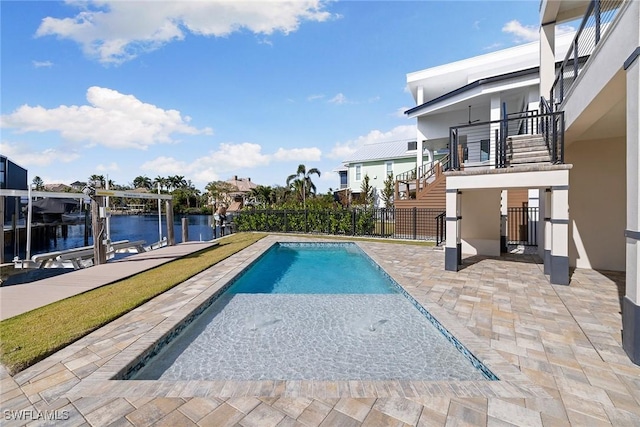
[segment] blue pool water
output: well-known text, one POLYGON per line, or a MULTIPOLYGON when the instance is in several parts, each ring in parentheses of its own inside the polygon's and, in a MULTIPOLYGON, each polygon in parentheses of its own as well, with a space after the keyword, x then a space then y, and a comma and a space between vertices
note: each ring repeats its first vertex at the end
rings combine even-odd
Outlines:
POLYGON ((452 342, 453 338, 442 331, 423 313, 424 309, 406 295, 396 283, 355 244, 314 244, 295 243, 275 245, 237 277, 228 289, 130 379, 191 380, 326 380, 335 381, 358 380, 477 380, 496 379, 485 367, 476 368, 479 364, 466 349, 459 351, 452 342))
POLYGON ((386 275, 381 274, 380 269, 354 244, 327 244, 315 245, 292 243, 281 243, 273 246, 239 278, 229 290, 229 293, 307 294, 375 294, 396 293, 397 289, 386 275))

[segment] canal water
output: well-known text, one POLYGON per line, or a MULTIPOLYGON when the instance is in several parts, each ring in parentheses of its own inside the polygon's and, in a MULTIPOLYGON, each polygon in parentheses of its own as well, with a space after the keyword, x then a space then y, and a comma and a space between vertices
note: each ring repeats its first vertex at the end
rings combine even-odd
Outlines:
MULTIPOLYGON (((110 222, 111 241, 126 240, 132 241, 143 240, 149 245, 159 241, 158 215, 112 215, 110 222)), ((51 238, 45 246, 32 247, 31 254, 36 254, 69 249, 84 246, 84 225, 69 225, 67 236, 63 238, 59 226, 56 240, 51 238)), ((213 220, 212 215, 191 215, 185 216, 188 220, 188 241, 206 241, 214 238, 214 230, 212 226, 213 220)), ((176 244, 182 242, 182 217, 177 215, 174 219, 174 232, 176 244)), ((14 257, 13 247, 5 247, 5 260, 11 261, 14 257)), ((162 221, 162 236, 167 237, 166 219, 163 214, 162 221)), ((18 256, 23 260, 26 250, 25 245, 21 243, 18 256)), ((90 235, 88 245, 93 245, 93 240, 90 235)), ((23 228, 21 232, 25 232, 23 228)))

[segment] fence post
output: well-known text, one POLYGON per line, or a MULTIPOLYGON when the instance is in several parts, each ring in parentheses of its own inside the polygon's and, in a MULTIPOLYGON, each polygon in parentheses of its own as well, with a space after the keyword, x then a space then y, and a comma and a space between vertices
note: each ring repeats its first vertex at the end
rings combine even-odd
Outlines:
POLYGON ((352 235, 355 236, 356 232, 356 211, 354 208, 352 211, 352 235))
POLYGON ((412 220, 413 224, 412 223, 413 229, 413 240, 417 240, 417 207, 413 207, 412 210, 412 216, 413 216, 412 220))
POLYGON ((284 209, 284 232, 287 233, 288 231, 288 226, 287 211, 288 210, 284 209))

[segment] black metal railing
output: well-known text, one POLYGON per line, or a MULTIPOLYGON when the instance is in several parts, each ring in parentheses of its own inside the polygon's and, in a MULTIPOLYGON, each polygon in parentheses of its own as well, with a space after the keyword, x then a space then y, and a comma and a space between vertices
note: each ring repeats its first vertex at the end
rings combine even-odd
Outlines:
POLYGON ((494 168, 504 168, 509 167, 509 157, 510 151, 507 145, 507 137, 517 135, 540 135, 544 138, 552 164, 564 164, 564 112, 540 111, 526 111, 518 113, 503 114, 503 118, 499 120, 450 127, 450 139, 449 148, 451 170, 460 170, 463 166, 490 166, 487 155, 493 145, 495 149, 494 168))
POLYGON ((619 0, 592 0, 589 4, 582 21, 570 46, 566 56, 556 73, 556 77, 552 86, 550 94, 550 99, 554 105, 559 105, 564 101, 566 93, 571 88, 604 34, 608 29, 616 15, 622 2, 619 0))
POLYGON ((437 219, 445 214, 440 209, 416 208, 351 208, 349 209, 298 210, 243 210, 234 218, 234 224, 237 231, 250 231, 296 233, 317 233, 335 235, 379 237, 400 239, 441 241, 445 240, 445 234, 443 220, 437 219))
POLYGON ((539 207, 513 207, 507 209, 507 243, 528 246, 537 246, 537 236, 539 217, 539 207))

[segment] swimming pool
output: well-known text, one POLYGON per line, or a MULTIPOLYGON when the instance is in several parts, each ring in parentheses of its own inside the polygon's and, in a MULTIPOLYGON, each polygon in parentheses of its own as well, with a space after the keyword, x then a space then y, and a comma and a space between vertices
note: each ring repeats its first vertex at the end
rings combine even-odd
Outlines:
POLYGON ((220 297, 152 360, 137 373, 133 379, 188 380, 368 380, 406 379, 417 380, 472 380, 497 379, 486 369, 477 369, 479 362, 467 351, 459 350, 461 345, 421 310, 388 275, 353 243, 329 244, 277 243, 235 279, 220 297))

